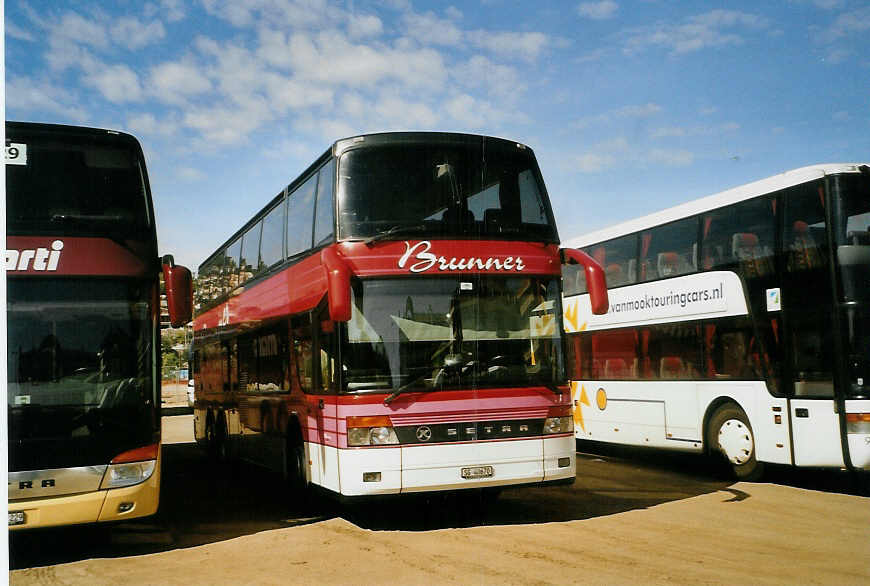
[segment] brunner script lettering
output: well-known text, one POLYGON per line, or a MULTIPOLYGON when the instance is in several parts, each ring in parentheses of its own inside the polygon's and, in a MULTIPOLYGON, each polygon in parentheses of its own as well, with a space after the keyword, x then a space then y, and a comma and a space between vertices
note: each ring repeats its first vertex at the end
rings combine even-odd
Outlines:
POLYGON ((495 270, 502 271, 515 271, 520 272, 524 270, 525 266, 521 257, 508 256, 503 259, 470 257, 464 258, 453 257, 449 259, 430 252, 432 245, 430 241, 420 241, 413 245, 405 241, 406 251, 400 258, 398 262, 399 268, 405 268, 411 260, 408 270, 414 273, 420 273, 436 267, 439 271, 495 270))

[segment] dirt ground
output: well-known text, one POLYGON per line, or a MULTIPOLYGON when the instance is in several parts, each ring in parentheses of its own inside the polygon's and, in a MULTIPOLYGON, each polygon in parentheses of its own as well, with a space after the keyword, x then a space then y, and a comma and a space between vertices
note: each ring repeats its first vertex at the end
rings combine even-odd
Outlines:
POLYGON ((99 559, 11 572, 12 584, 185 584, 395 584, 604 584, 627 583, 662 584, 686 583, 699 584, 739 583, 870 584, 870 498, 767 484, 737 483, 724 490, 639 510, 578 521, 529 525, 494 526, 428 531, 368 531, 339 517, 313 524, 259 533, 208 545, 131 558, 99 559))

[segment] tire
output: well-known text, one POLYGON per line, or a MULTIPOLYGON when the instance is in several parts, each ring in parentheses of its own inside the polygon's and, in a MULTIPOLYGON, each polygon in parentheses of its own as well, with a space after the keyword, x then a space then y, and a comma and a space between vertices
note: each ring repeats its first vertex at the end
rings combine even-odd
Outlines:
POLYGON ((707 445, 711 454, 719 453, 727 461, 737 479, 745 481, 755 481, 762 477, 764 470, 764 464, 756 459, 756 449, 753 431, 743 410, 733 404, 727 404, 717 409, 709 421, 707 431, 707 445))
POLYGON ((288 487, 291 493, 296 496, 302 496, 306 494, 309 487, 304 447, 300 439, 291 435, 287 440, 285 451, 285 479, 288 487))

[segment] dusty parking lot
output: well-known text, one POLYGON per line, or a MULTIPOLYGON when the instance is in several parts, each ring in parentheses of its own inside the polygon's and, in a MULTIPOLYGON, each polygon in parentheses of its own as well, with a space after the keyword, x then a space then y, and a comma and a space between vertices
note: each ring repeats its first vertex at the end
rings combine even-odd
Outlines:
MULTIPOLYGON (((167 491, 154 526, 143 529, 164 545, 125 548, 123 538, 111 548, 72 555, 73 562, 15 570, 9 574, 13 584, 118 584, 358 583, 527 584, 586 583, 783 583, 864 584, 870 582, 870 499, 840 489, 828 476, 823 490, 804 488, 806 475, 779 472, 769 483, 731 483, 696 458, 651 457, 647 454, 578 455, 578 481, 571 487, 541 490, 535 488, 506 490, 498 501, 485 507, 472 499, 398 500, 352 508, 319 510, 313 519, 285 504, 279 490, 263 488, 266 478, 245 467, 215 479, 190 444, 176 444, 165 450, 167 491)), ((17 540, 11 552, 14 556, 29 542, 17 540)))

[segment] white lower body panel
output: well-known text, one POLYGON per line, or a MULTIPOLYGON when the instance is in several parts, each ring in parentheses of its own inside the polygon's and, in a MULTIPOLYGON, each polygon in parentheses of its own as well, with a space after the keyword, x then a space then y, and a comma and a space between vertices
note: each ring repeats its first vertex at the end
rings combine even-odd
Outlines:
POLYGON ((340 494, 350 496, 403 493, 492 487, 572 479, 576 476, 575 442, 571 435, 552 438, 423 446, 392 447, 336 450, 339 466, 340 494), (484 478, 463 478, 462 468, 492 467, 492 476, 484 478), (380 473, 380 481, 364 481, 365 473, 380 473))

